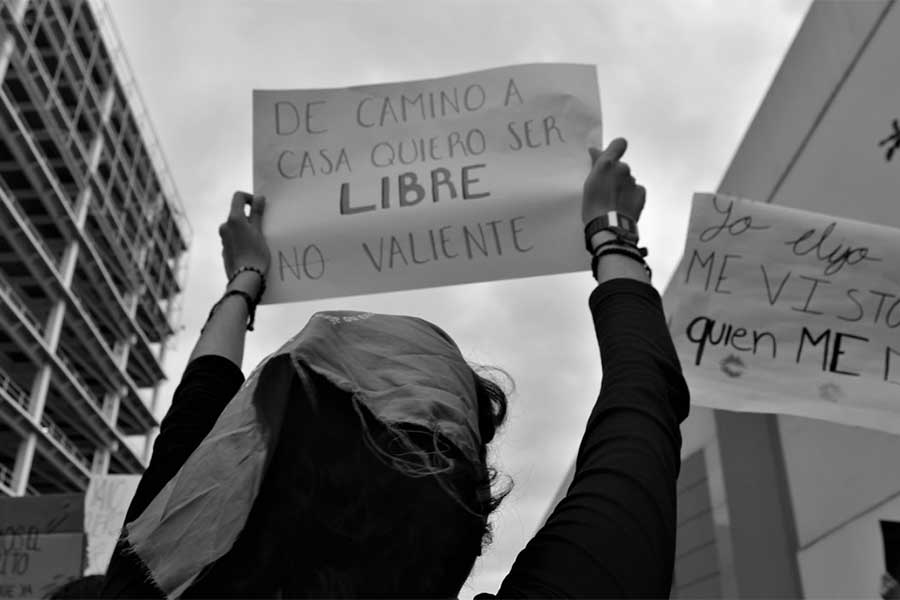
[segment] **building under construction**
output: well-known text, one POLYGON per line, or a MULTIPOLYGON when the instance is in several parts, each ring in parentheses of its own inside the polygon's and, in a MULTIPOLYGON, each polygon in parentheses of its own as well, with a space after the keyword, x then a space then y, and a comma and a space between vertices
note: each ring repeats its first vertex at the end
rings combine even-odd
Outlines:
POLYGON ((139 436, 147 436, 158 425, 152 410, 156 390, 164 376, 161 364, 168 336, 172 336, 182 282, 180 262, 188 246, 188 231, 175 190, 122 53, 107 7, 98 0, 0 0, 0 493, 16 496, 85 489, 91 473, 139 473, 146 457, 139 436))

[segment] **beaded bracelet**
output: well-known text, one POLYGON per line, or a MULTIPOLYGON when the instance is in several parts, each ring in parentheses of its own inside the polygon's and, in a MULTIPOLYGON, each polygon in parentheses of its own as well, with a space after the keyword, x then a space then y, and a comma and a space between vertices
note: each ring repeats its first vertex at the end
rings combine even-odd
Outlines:
POLYGON ((254 301, 254 304, 258 304, 262 297, 266 288, 266 277, 262 270, 256 267, 250 266, 243 266, 236 269, 231 275, 228 281, 229 286, 241 272, 255 272, 260 276, 261 282, 260 288, 254 301))

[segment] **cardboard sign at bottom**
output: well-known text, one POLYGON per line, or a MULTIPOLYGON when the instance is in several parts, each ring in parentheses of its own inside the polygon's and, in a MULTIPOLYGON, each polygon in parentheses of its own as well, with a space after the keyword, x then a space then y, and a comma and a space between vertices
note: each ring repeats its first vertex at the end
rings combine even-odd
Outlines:
POLYGON ((0 598, 40 598, 48 596, 63 584, 82 575, 86 551, 86 538, 84 534, 84 493, 72 493, 8 498, 0 498, 0 598))
POLYGON ((42 533, 32 530, 10 536, 4 535, 4 544, 0 551, 0 598, 41 598, 49 596, 58 588, 70 580, 82 576, 86 546, 86 536, 82 533, 42 533))

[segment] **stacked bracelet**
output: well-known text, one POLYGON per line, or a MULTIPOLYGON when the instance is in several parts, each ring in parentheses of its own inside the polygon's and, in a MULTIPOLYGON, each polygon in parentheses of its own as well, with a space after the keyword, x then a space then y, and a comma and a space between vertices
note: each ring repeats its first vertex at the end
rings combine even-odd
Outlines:
POLYGON ((648 253, 646 248, 637 246, 637 240, 629 236, 627 237, 622 235, 618 232, 610 230, 603 230, 614 234, 614 238, 603 242, 593 247, 590 246, 594 239, 587 240, 589 249, 593 256, 591 264, 591 271, 596 279, 597 265, 599 258, 608 255, 615 255, 624 256, 633 260, 641 264, 649 277, 652 277, 652 271, 644 260, 648 253))
POLYGON ((592 254, 596 256, 599 250, 605 247, 611 246, 632 248, 637 251, 642 259, 648 255, 648 250, 645 248, 640 248, 633 244, 625 241, 620 238, 616 238, 602 243, 593 248, 592 254))
MULTIPOLYGON (((597 267, 599 259, 604 256, 611 255, 618 255, 627 257, 641 264, 647 274, 648 278, 652 278, 652 270, 646 263, 643 258, 647 253, 646 248, 626 247, 616 245, 599 250, 593 257, 591 264, 591 271, 596 280, 597 277, 597 267)), ((601 244, 602 247, 608 244, 601 244)))
POLYGON ((636 221, 630 217, 615 210, 611 210, 594 218, 586 225, 584 230, 586 247, 588 251, 593 253, 591 246, 593 236, 602 231, 608 231, 614 233, 618 237, 625 239, 629 243, 636 244, 639 238, 639 234, 636 221))
MULTIPOLYGON (((246 328, 249 332, 254 330, 255 314, 255 310, 263 295, 266 287, 266 280, 264 272, 256 267, 248 266, 244 266, 235 270, 231 275, 228 281, 228 286, 232 283, 240 273, 248 271, 255 272, 260 276, 261 282, 259 290, 255 298, 251 297, 250 294, 242 290, 235 289, 227 291, 212 307, 206 321, 207 325, 221 303, 228 297, 234 295, 238 295, 242 297, 246 304, 248 312, 248 323, 246 328)), ((205 330, 206 323, 201 331, 205 330)))

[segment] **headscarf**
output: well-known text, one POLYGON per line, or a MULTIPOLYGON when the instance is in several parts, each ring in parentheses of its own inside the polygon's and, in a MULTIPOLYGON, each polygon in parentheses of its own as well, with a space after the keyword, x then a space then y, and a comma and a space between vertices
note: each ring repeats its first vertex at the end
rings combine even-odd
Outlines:
POLYGON ((481 465, 476 386, 472 372, 453 340, 439 328, 421 318, 346 311, 317 312, 305 327, 253 371, 192 455, 136 520, 126 525, 123 532, 128 549, 139 557, 153 583, 171 599, 187 590, 204 569, 226 554, 232 547, 246 523, 277 442, 286 402, 307 401, 301 398, 287 398, 279 392, 287 388, 267 366, 273 357, 288 354, 300 380, 309 380, 308 372, 318 373, 339 389, 349 392, 366 436, 364 412, 381 421, 404 447, 403 452, 389 457, 394 467, 412 476, 436 475, 450 467, 437 467, 433 457, 414 445, 397 425, 414 424, 443 435, 474 465, 481 465))

